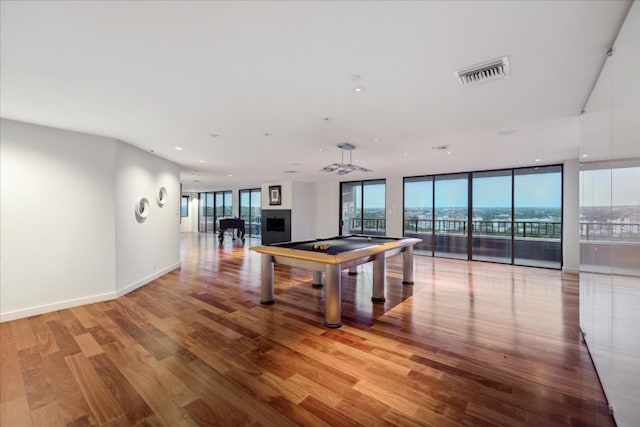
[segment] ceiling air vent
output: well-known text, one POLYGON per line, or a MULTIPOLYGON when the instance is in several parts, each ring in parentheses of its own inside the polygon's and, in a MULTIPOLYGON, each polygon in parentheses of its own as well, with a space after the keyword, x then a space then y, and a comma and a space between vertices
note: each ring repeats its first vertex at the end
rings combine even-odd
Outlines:
POLYGON ((505 78, 509 76, 509 67, 508 56, 488 61, 465 68, 454 73, 462 86, 466 86, 482 82, 505 78))

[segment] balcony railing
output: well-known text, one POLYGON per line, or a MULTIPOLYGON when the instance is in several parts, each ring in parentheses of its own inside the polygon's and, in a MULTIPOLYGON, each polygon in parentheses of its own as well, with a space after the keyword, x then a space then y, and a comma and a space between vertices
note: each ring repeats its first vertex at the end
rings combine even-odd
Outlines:
POLYGON ((358 232, 363 229, 365 233, 374 231, 376 232, 385 231, 386 223, 386 219, 374 218, 351 218, 349 221, 349 229, 354 232, 358 232))
MULTIPOLYGON (((579 222, 581 240, 640 241, 640 223, 614 223, 592 222, 579 222)), ((426 219, 408 219, 404 221, 405 233, 431 234, 435 228, 435 234, 459 234, 466 235, 468 231, 468 220, 438 219, 434 221, 426 219)), ((514 237, 523 238, 560 239, 562 234, 562 223, 558 222, 536 221, 513 221, 514 237)), ((472 221, 472 232, 474 236, 494 236, 511 237, 512 221, 504 221, 492 220, 490 221, 472 221)), ((378 218, 351 218, 349 222, 350 230, 358 233, 361 229, 365 232, 384 232, 386 228, 386 220, 378 218)))
POLYGON ((580 228, 580 239, 588 241, 598 240, 603 241, 619 241, 640 242, 640 223, 616 223, 594 222, 582 222, 579 224, 580 228))
MULTIPOLYGON (((467 234, 468 230, 468 221, 460 220, 439 219, 434 221, 423 219, 410 219, 405 221, 405 232, 422 233, 428 234, 432 232, 435 225, 435 234, 467 234)), ((530 238, 561 239, 562 226, 560 222, 524 221, 514 221, 514 237, 530 238)), ((478 236, 497 236, 510 237, 512 225, 511 221, 472 221, 472 234, 478 236)))

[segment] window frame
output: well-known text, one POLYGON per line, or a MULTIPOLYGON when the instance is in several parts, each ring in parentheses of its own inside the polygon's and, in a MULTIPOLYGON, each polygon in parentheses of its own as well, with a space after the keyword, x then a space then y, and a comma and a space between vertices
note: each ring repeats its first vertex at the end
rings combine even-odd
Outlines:
POLYGON ((189 216, 189 206, 190 196, 186 195, 182 195, 181 198, 181 218, 188 218, 189 216), (186 214, 182 214, 184 213, 183 210, 186 209, 186 214), (183 203, 186 199, 186 203, 184 206, 183 203))
MULTIPOLYGON (((564 164, 549 164, 547 165, 537 165, 512 168, 506 168, 447 173, 410 176, 403 177, 402 232, 403 236, 407 236, 406 217, 406 205, 405 195, 407 182, 414 182, 418 179, 423 178, 432 181, 432 195, 433 199, 431 220, 433 224, 431 234, 431 245, 427 252, 431 251, 431 256, 435 256, 435 219, 436 209, 435 205, 436 193, 435 177, 449 175, 459 175, 466 174, 468 181, 468 194, 469 202, 467 206, 467 222, 470 224, 472 220, 474 207, 473 200, 473 176, 478 173, 501 172, 509 171, 511 175, 511 228, 512 232, 511 241, 511 265, 531 266, 541 268, 562 269, 564 265, 562 248, 564 241, 564 164), (515 213, 516 206, 515 202, 517 189, 515 183, 515 178, 518 171, 530 169, 540 170, 543 174, 545 169, 551 170, 555 168, 559 169, 560 177, 560 204, 559 209, 560 225, 559 254, 558 267, 536 265, 517 263, 516 258, 514 227, 517 221, 515 213)), ((467 232, 467 260, 473 260, 473 232, 467 232)), ((483 262, 495 262, 486 260, 477 260, 483 262)))

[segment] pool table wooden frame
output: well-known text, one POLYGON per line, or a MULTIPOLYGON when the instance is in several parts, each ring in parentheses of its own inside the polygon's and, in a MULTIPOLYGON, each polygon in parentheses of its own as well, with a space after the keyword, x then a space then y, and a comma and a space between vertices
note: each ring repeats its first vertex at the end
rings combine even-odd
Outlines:
MULTIPOLYGON (((262 254, 261 300, 261 304, 274 304, 274 282, 273 275, 274 263, 307 269, 314 272, 314 286, 322 286, 322 272, 325 277, 325 327, 334 328, 342 327, 341 316, 341 270, 349 268, 352 272, 357 265, 373 262, 373 302, 385 302, 384 290, 386 263, 386 258, 403 252, 403 284, 413 284, 413 247, 422 240, 415 238, 392 238, 381 236, 371 236, 372 240, 377 239, 394 239, 391 241, 332 255, 327 253, 304 250, 274 245, 252 247, 251 250, 262 254)), ((353 236, 337 236, 331 239, 349 238, 353 236)), ((314 240, 299 242, 291 242, 287 244, 314 242, 314 240)), ((352 237, 367 237, 369 236, 356 235, 352 237)))

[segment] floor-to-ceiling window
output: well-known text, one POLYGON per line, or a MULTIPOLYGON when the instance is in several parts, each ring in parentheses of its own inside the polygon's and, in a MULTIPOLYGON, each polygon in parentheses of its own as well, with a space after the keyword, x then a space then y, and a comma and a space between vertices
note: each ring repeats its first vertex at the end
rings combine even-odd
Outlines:
POLYGON ((368 181, 363 181, 345 182, 341 183, 341 207, 340 226, 341 234, 352 234, 385 235, 386 229, 386 185, 385 180, 372 180, 368 181))
POLYGON ((217 230, 218 219, 232 216, 232 191, 222 191, 220 192, 213 192, 199 193, 199 231, 202 232, 215 233, 217 230))
POLYGON ((215 232, 214 223, 214 208, 213 204, 214 200, 214 193, 199 193, 199 232, 206 232, 213 233, 215 232))
POLYGON ((239 208, 240 218, 245 221, 245 229, 248 236, 261 236, 261 188, 255 188, 253 189, 248 189, 240 190, 239 195, 239 208))
POLYGON ((232 191, 220 191, 218 192, 214 192, 215 206, 215 212, 214 223, 217 232, 218 223, 219 219, 232 216, 232 191))
POLYGON ((505 263, 512 263, 512 170, 500 170, 498 171, 474 172, 472 176, 472 248, 471 255, 473 260, 478 260, 505 263))
POLYGON ((562 268, 562 165, 547 166, 404 178, 404 235, 423 239, 422 243, 416 246, 416 254, 555 268, 562 268))
POLYGON ((189 196, 181 196, 181 218, 190 216, 189 215, 189 208, 188 210, 189 204, 189 196))
POLYGON ((434 207, 434 256, 468 259, 468 204, 469 195, 468 191, 469 179, 467 172, 462 174, 439 175, 435 177, 434 188, 434 207))
POLYGON ((516 169, 514 173, 514 264, 557 268, 561 268, 562 264, 562 166, 547 166, 516 169))
POLYGON ((415 237, 423 239, 421 243, 415 245, 414 250, 416 254, 432 256, 433 252, 433 177, 414 177, 405 179, 404 188, 404 235, 410 237, 415 237))

